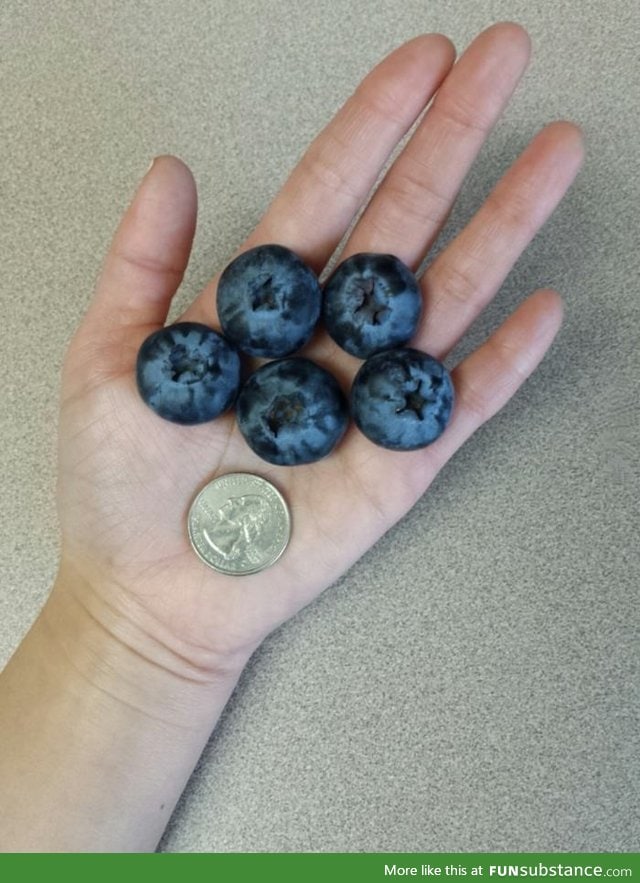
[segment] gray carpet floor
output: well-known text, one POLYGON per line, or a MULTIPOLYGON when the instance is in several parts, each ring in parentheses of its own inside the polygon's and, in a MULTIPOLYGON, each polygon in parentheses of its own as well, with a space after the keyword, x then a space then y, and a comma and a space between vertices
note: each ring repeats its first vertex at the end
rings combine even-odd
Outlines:
POLYGON ((460 50, 484 27, 503 18, 520 22, 531 32, 534 59, 511 104, 475 164, 440 242, 446 242, 471 216, 493 184, 538 129, 555 118, 573 119, 584 129, 588 157, 576 183, 461 346, 459 354, 472 350, 534 287, 554 285, 566 298, 566 323, 545 362, 503 412, 461 449, 416 507, 328 592, 267 640, 247 668, 161 842, 164 851, 600 850, 627 851, 640 849, 639 580, 639 280, 640 6, 615 0, 520 0, 273 2, 3 0, 0 16, 0 100, 2 224, 0 231, 2 321, 0 439, 0 662, 8 658, 43 603, 56 571, 55 452, 59 371, 66 344, 86 305, 113 228, 153 155, 175 152, 193 168, 200 192, 199 224, 192 261, 172 314, 178 314, 250 230, 307 144, 373 64, 394 46, 423 31, 445 32, 460 50))

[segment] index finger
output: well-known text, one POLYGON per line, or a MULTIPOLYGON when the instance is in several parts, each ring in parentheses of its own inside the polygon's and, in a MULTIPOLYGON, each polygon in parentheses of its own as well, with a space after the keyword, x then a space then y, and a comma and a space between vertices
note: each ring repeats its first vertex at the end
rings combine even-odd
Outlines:
MULTIPOLYGON (((419 36, 397 48, 379 63, 364 79, 330 122, 313 141, 267 210, 261 221, 237 253, 259 244, 275 242, 289 247, 317 272, 321 271, 365 201, 386 161, 431 99, 453 64, 456 49, 448 38, 438 33, 419 36)), ((211 322, 217 275, 183 315, 180 320, 211 322)))

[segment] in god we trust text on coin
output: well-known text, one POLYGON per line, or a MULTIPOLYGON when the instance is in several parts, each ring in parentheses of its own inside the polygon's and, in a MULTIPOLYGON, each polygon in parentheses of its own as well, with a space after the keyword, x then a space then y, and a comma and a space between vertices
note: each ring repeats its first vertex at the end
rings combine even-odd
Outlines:
POLYGON ((203 488, 193 502, 189 511, 187 522, 189 539, 194 550, 205 564, 226 575, 246 575, 259 572, 274 564, 283 553, 289 541, 291 526, 289 510, 283 496, 267 479, 248 473, 231 473, 215 479, 203 488))

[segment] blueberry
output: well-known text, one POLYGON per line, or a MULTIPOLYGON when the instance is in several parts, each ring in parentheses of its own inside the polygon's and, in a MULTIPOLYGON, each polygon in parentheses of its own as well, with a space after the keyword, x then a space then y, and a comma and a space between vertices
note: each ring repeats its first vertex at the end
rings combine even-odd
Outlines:
POLYGON ((248 250, 231 262, 222 273, 217 290, 217 306, 220 322, 225 336, 239 348, 250 355, 273 358, 289 355, 304 345, 311 336, 319 318, 321 293, 316 275, 294 252, 280 245, 270 244, 248 250))
POLYGON ((389 254, 361 253, 349 257, 338 266, 327 281, 324 288, 322 314, 326 329, 337 344, 354 356, 364 359, 378 352, 406 344, 415 333, 421 313, 422 300, 418 283, 415 276, 399 258, 389 254))
POLYGON ((168 326, 153 333, 143 342, 137 357, 136 378, 139 391, 144 401, 161 417, 180 424, 195 424, 212 420, 230 407, 236 398, 240 384, 240 359, 238 354, 220 334, 205 325, 192 322, 184 322, 168 326))
POLYGON ((395 450, 412 450, 424 447, 437 439, 445 429, 453 408, 454 390, 449 373, 442 363, 427 354, 411 348, 398 348, 374 355, 362 365, 353 382, 351 394, 351 407, 354 420, 359 429, 375 444, 395 450))
POLYGON ((315 462, 331 452, 346 430, 349 418, 347 401, 335 378, 328 372, 310 360, 299 357, 268 362, 251 375, 239 394, 236 406, 236 413, 239 429, 252 450, 264 460, 277 465, 296 465, 315 462))

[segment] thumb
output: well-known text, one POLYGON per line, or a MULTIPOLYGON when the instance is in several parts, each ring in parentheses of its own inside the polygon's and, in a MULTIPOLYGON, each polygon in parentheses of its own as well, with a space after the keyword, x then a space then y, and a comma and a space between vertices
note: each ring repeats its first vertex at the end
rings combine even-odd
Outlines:
POLYGON ((133 369, 138 348, 144 338, 166 322, 171 300, 182 280, 188 262, 196 226, 197 192, 192 173, 182 161, 172 156, 162 156, 155 159, 142 181, 115 234, 101 271, 91 303, 76 335, 79 350, 85 354, 92 368, 104 376, 120 374, 133 369))

